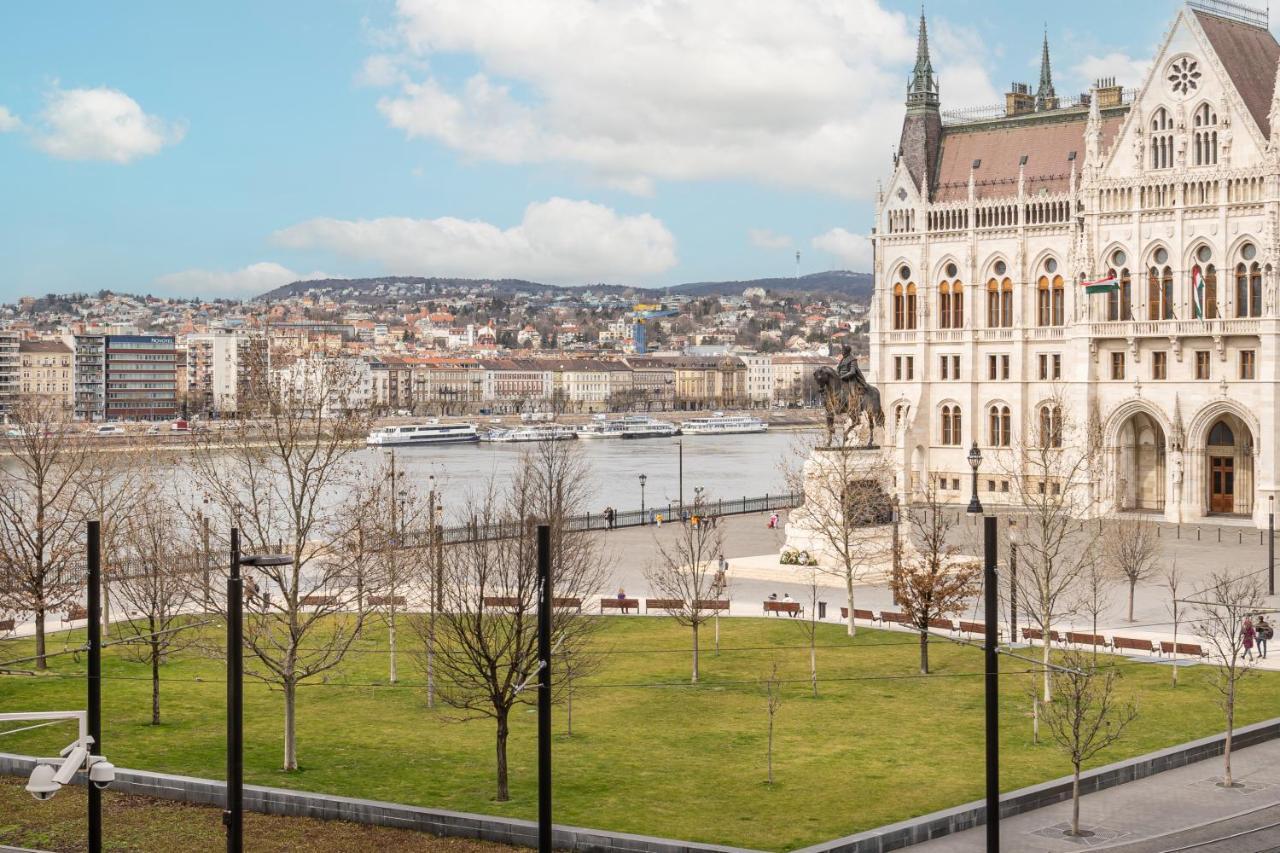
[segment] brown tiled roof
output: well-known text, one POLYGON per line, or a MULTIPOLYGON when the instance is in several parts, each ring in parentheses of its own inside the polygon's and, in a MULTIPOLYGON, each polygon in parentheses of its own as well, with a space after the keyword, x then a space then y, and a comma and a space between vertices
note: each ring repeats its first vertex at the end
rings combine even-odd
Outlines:
MULTIPOLYGON (((1000 122, 945 128, 934 201, 944 202, 967 199, 970 170, 974 161, 982 161, 974 173, 976 198, 1009 197, 1016 194, 1021 158, 1026 155, 1025 177, 1027 195, 1066 191, 1069 187, 1072 164, 1067 158, 1074 151, 1077 174, 1082 170, 1085 151, 1084 134, 1088 116, 1086 110, 1075 109, 1051 113, 1039 113, 1000 122)), ((1103 116, 1102 146, 1105 152, 1114 140, 1123 120, 1123 113, 1108 111, 1103 116)))
POLYGON ((19 341, 19 352, 24 353, 47 353, 70 354, 73 350, 64 343, 56 341, 19 341))
POLYGON ((1269 30, 1216 16, 1196 9, 1194 14, 1234 85, 1264 136, 1270 137, 1269 111, 1274 90, 1277 65, 1280 61, 1280 45, 1269 30))

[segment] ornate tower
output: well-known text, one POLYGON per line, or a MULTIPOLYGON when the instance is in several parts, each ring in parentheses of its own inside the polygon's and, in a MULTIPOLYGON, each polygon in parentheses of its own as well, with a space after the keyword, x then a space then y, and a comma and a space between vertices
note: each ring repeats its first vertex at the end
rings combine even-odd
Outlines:
POLYGON ((1042 51, 1042 59, 1039 84, 1036 94, 1035 107, 1036 111, 1057 109, 1058 103, 1052 80, 1049 46, 1046 29, 1044 36, 1042 51))
POLYGON ((922 10, 919 25, 917 58, 907 90, 906 111, 899 148, 899 154, 918 189, 924 192, 935 172, 942 133, 938 84, 930 60, 926 21, 922 10))

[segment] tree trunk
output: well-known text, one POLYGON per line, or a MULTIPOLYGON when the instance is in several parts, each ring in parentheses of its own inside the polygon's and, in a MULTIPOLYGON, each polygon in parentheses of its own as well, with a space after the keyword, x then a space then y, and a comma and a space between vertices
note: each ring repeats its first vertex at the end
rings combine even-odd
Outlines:
POLYGON ((1080 836, 1080 767, 1079 763, 1073 763, 1072 805, 1071 835, 1075 836, 1080 836))
POLYGON ((507 741, 509 732, 508 723, 508 710, 504 708, 497 710, 496 750, 497 792, 496 801, 501 802, 506 802, 510 799, 508 782, 507 741))
POLYGON ((1051 613, 1041 613, 1042 643, 1043 693, 1043 702, 1052 702, 1052 686, 1050 665, 1051 637, 1050 623, 1051 613))
POLYGON ((719 610, 714 614, 715 636, 715 654, 718 658, 720 647, 719 610))
POLYGON ((847 630, 848 636, 852 637, 856 635, 856 628, 854 614, 854 590, 853 577, 851 572, 846 571, 845 575, 848 611, 847 630))
POLYGON ((699 642, 698 637, 699 627, 696 621, 692 625, 693 651, 692 652, 692 683, 699 683, 699 642))
POLYGON ((566 735, 572 738, 572 721, 573 699, 573 681, 571 675, 568 681, 566 696, 566 735))
POLYGON ((390 655, 389 682, 393 684, 397 683, 396 635, 395 615, 394 610, 390 613, 389 630, 389 645, 390 655))
POLYGON ((1225 787, 1231 787, 1233 783, 1231 760, 1231 755, 1233 740, 1233 735, 1235 686, 1233 682, 1229 688, 1226 705, 1226 732, 1224 744, 1224 772, 1223 783, 1225 787))
POLYGON ((1134 616, 1134 605, 1136 589, 1136 579, 1130 578, 1129 586, 1128 607, 1128 620, 1131 624, 1135 621, 1134 616))
POLYGON ((1172 685, 1175 689, 1178 685, 1178 672, 1179 668, 1177 664, 1177 651, 1178 621, 1175 616, 1173 627, 1173 647, 1171 671, 1172 685))
POLYGON ((816 661, 816 635, 811 633, 810 644, 810 658, 811 674, 812 690, 814 698, 818 698, 818 681, 816 661))
POLYGON ((774 780, 772 759, 774 735, 774 726, 773 713, 771 712, 769 716, 768 731, 767 762, 767 780, 768 784, 772 785, 774 780))
POLYGON ((100 583, 101 603, 101 634, 103 638, 109 638, 110 616, 110 610, 111 604, 109 590, 109 585, 107 582, 108 572, 106 566, 102 566, 102 579, 100 583))
POLYGON ((43 671, 47 669, 46 650, 45 622, 46 614, 44 608, 38 608, 35 612, 35 619, 36 663, 37 670, 43 671))
POLYGON ((920 672, 925 675, 929 674, 929 666, 928 643, 929 635, 927 630, 920 630, 919 635, 920 667, 920 672))
POLYGON ((283 682, 283 688, 285 708, 284 733, 284 750, 283 771, 297 771, 296 746, 296 682, 291 678, 286 677, 283 682))
POLYGON ((150 644, 151 648, 152 701, 152 717, 151 724, 155 726, 160 725, 160 671, 159 667, 161 654, 158 640, 153 638, 150 644))
POLYGON ((427 706, 429 710, 434 707, 435 690, 434 667, 434 656, 436 641, 436 609, 434 603, 428 617, 427 662, 427 706))

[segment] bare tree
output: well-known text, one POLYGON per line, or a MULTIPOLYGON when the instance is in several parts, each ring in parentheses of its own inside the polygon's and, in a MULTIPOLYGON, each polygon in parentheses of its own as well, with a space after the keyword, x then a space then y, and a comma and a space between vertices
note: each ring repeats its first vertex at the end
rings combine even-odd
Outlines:
POLYGON ((775 719, 782 703, 781 691, 782 681, 779 672, 776 659, 772 664, 769 674, 761 682, 766 701, 767 723, 767 784, 772 785, 774 781, 773 762, 775 719))
MULTIPOLYGON (((1131 701, 1123 702, 1117 694, 1120 673, 1110 665, 1100 669, 1096 663, 1077 650, 1069 650, 1063 654, 1058 675, 1058 695, 1056 701, 1042 704, 1042 717, 1059 749, 1070 759, 1073 772, 1071 835, 1080 837, 1080 775, 1082 766, 1100 752, 1120 739, 1126 728, 1137 716, 1136 705, 1131 701)), ((1039 698, 1033 688, 1032 699, 1039 698)))
POLYGON ((1179 588, 1182 578, 1177 566, 1177 559, 1175 554, 1171 567, 1164 575, 1164 586, 1168 590, 1170 598, 1167 608, 1172 619, 1173 629, 1173 661, 1170 667, 1171 673, 1171 686, 1176 688, 1178 684, 1178 674, 1179 668, 1177 664, 1178 632, 1183 609, 1179 594, 1179 588))
POLYGON ((1093 656, 1096 660, 1098 625, 1100 616, 1110 605, 1114 576, 1108 571, 1109 566, 1096 560, 1084 569, 1079 580, 1077 594, 1077 610, 1089 616, 1091 623, 1091 633, 1094 638, 1092 645, 1093 656))
POLYGON ((341 548, 370 528, 377 513, 385 511, 382 479, 364 470, 352 455, 353 439, 367 433, 367 418, 352 410, 351 388, 356 387, 355 365, 345 361, 306 362, 288 384, 269 382, 257 388, 251 409, 262 414, 257 420, 225 422, 217 440, 207 437, 194 443, 188 460, 196 486, 211 495, 210 510, 222 531, 234 526, 241 529, 243 553, 281 551, 292 559, 287 565, 259 568, 251 583, 261 588, 260 607, 247 618, 243 641, 251 657, 245 673, 280 687, 284 701, 283 770, 297 770, 296 699, 299 685, 339 666, 358 634, 364 618, 357 608, 341 548))
MULTIPOLYGON (((723 539, 718 526, 701 523, 695 524, 691 520, 682 525, 668 544, 655 539, 655 562, 646 569, 645 575, 652 593, 663 602, 663 610, 692 632, 692 683, 699 682, 699 631, 702 625, 712 620, 716 612, 712 606, 717 590, 718 558, 723 549, 723 539)), ((699 495, 691 505, 691 517, 703 518, 704 513, 702 499, 699 495)))
POLYGON ((816 644, 819 623, 817 619, 819 588, 817 569, 810 567, 806 571, 807 576, 805 585, 807 618, 793 620, 803 632, 809 652, 809 663, 811 688, 814 699, 818 697, 817 642, 816 644))
MULTIPOLYGON (((1013 503, 1021 510, 1018 595, 1023 609, 1042 633, 1043 701, 1052 702, 1052 672, 1050 664, 1050 637, 1058 619, 1069 614, 1076 603, 1075 586, 1086 569, 1097 560, 1102 521, 1081 523, 1080 519, 1096 516, 1101 505, 1094 478, 1101 462, 1101 439, 1096 419, 1077 418, 1059 392, 1031 413, 1018 436, 1001 436, 1001 444, 1008 438, 1009 448, 998 450, 996 464, 1014 485, 1013 503)), ((998 425, 1002 433, 1008 430, 1003 421, 998 425)), ((992 429, 998 426, 993 416, 992 429)))
POLYGON ((101 566, 101 617, 104 637, 109 635, 111 619, 111 590, 118 573, 128 572, 128 567, 123 565, 124 555, 131 547, 130 518, 157 485, 149 475, 154 463, 148 452, 133 444, 118 447, 96 448, 86 456, 79 498, 83 517, 100 521, 101 566))
POLYGON ((953 530, 957 525, 955 515, 946 511, 939 500, 936 479, 930 478, 923 501, 908 508, 909 532, 914 548, 915 557, 898 560, 891 576, 891 589, 895 601, 919 634, 921 674, 929 674, 929 630, 933 621, 960 613, 981 588, 981 567, 976 561, 962 559, 959 547, 953 543, 953 530))
POLYGON ((1136 586, 1155 575, 1159 554, 1158 527, 1152 522, 1138 517, 1122 517, 1108 528, 1104 541, 1103 552, 1107 562, 1128 582, 1128 622, 1134 622, 1134 606, 1136 586))
POLYGON ((134 508, 119 530, 121 560, 114 578, 121 603, 128 617, 119 623, 127 637, 126 646, 134 658, 150 664, 152 682, 151 725, 160 725, 160 666, 169 655, 191 645, 194 635, 183 634, 182 628, 190 621, 184 614, 185 605, 191 600, 193 589, 193 549, 181 538, 175 539, 174 534, 180 527, 179 520, 163 501, 149 501, 134 508))
POLYGON ((82 509, 80 501, 90 450, 86 437, 75 435, 69 412, 46 397, 23 397, 8 410, 9 425, 0 436, 0 449, 8 454, 11 462, 0 467, 0 563, 10 589, 13 608, 34 614, 37 670, 46 670, 46 614, 73 602, 83 583, 82 509))
POLYGON ((1257 612, 1265 603, 1262 588, 1256 575, 1232 575, 1224 573, 1212 573, 1208 586, 1199 593, 1195 602, 1197 614, 1193 621, 1193 630, 1209 645, 1211 667, 1207 667, 1209 680, 1220 694, 1219 704, 1225 715, 1226 729, 1223 758, 1224 762, 1223 787, 1234 787, 1231 764, 1235 714, 1240 686, 1252 672, 1256 659, 1252 654, 1246 655, 1242 641, 1242 626, 1245 618, 1257 612))
MULTIPOLYGON (((533 681, 541 666, 537 651, 537 601, 536 524, 547 523, 551 530, 552 586, 557 601, 552 614, 551 639, 557 654, 578 656, 599 623, 586 618, 567 599, 581 599, 602 589, 607 571, 592 534, 570 528, 569 519, 587 506, 586 471, 580 450, 564 442, 542 442, 525 452, 509 485, 500 491, 492 481, 483 493, 472 498, 466 512, 482 530, 501 527, 509 534, 497 540, 478 536, 445 549, 440 596, 443 605, 436 615, 437 646, 434 659, 440 701, 459 712, 459 720, 487 716, 495 721, 496 799, 502 803, 509 799, 507 750, 510 713, 517 704, 537 701, 533 681)), ((567 682, 565 669, 553 667, 555 699, 562 695, 567 682)), ((421 615, 413 620, 414 630, 425 640, 429 621, 421 615)))
POLYGON ((882 567, 891 557, 891 547, 886 543, 882 527, 892 519, 892 506, 882 484, 891 481, 889 469, 883 457, 854 448, 818 448, 811 439, 798 444, 796 459, 802 463, 783 469, 791 492, 805 495, 804 506, 791 512, 790 523, 810 532, 827 556, 819 559, 819 570, 844 581, 848 613, 847 630, 849 636, 857 635, 854 614, 856 585, 871 572, 882 567))

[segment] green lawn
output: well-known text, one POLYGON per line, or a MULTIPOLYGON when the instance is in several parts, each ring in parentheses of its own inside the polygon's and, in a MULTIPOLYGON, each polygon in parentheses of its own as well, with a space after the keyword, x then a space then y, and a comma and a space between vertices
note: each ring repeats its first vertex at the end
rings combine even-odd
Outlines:
MULTIPOLYGON (((606 655, 603 669, 583 685, 574 702, 573 737, 564 737, 564 708, 557 708, 555 763, 556 822, 764 849, 789 849, 977 799, 983 794, 981 651, 940 640, 931 647, 935 675, 917 678, 917 650, 912 635, 863 630, 851 641, 837 625, 820 625, 820 698, 808 695, 808 654, 801 631, 790 619, 726 619, 721 622, 723 652, 716 657, 704 632, 703 682, 689 686, 688 632, 665 618, 610 617, 596 637, 606 655), (776 723, 775 785, 765 785, 765 703, 757 684, 776 658, 790 683, 776 723)), ((421 672, 402 654, 402 687, 353 686, 386 679, 385 637, 370 631, 360 650, 325 686, 305 687, 299 701, 299 772, 280 773, 282 706, 280 694, 252 681, 246 688, 246 781, 451 809, 533 818, 537 804, 534 709, 516 711, 511 744, 512 801, 494 803, 492 721, 453 722, 447 709, 426 710, 421 672)), ((117 765, 209 777, 224 774, 224 666, 188 653, 164 667, 163 726, 148 726, 150 685, 146 667, 119 656, 117 647, 104 660, 104 751, 117 765)), ((1182 670, 1182 687, 1170 688, 1168 667, 1124 662, 1124 689, 1137 695, 1141 718, 1099 764, 1219 732, 1222 718, 1201 666, 1182 670)), ((1069 766, 1052 746, 1030 744, 1028 675, 1009 674, 1002 681, 1002 784, 1006 790, 1065 775, 1069 766)), ((83 708, 84 684, 84 661, 68 655, 56 658, 52 677, 0 677, 0 711, 83 708)), ((1280 703, 1280 677, 1262 673, 1245 686, 1238 720, 1242 724, 1273 716, 1280 703)), ((70 725, 0 738, 4 751, 49 753, 72 739, 70 725)), ((22 642, 5 648, 6 657, 21 657, 31 646, 22 642)), ((1004 670, 1024 670, 1029 664, 1004 658, 1004 670)), ((58 634, 50 650, 79 640, 58 634)))

